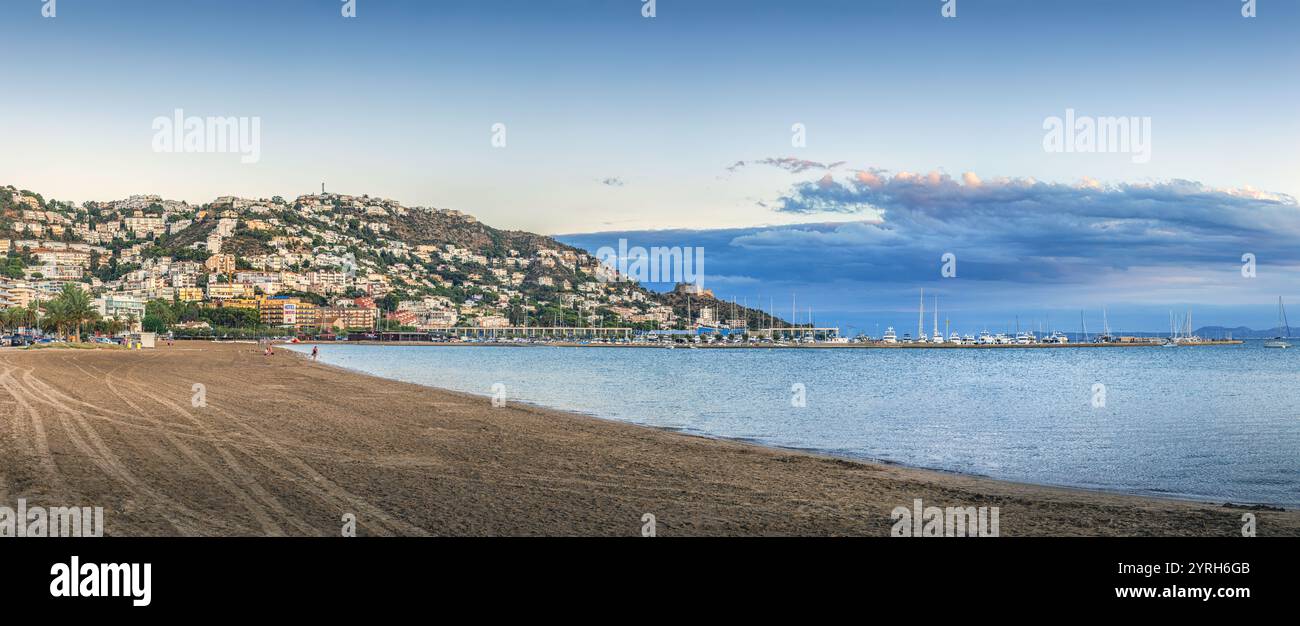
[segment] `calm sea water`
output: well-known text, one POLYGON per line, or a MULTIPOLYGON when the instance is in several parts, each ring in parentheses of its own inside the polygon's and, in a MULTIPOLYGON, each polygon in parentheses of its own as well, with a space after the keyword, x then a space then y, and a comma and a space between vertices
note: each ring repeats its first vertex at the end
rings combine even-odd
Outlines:
MULTIPOLYGON (((619 349, 536 347, 430 347, 321 344, 321 361, 396 380, 489 395, 494 383, 504 383, 508 401, 523 401, 612 419, 703 435, 1027 482, 1206 500, 1300 506, 1300 350, 1266 350, 1256 342, 1240 346, 1184 348, 939 350, 619 349), (806 407, 792 407, 793 385, 806 389, 806 407), (1093 406, 1095 383, 1105 385, 1104 407, 1093 406)), ((311 344, 294 348, 309 353, 311 344)))

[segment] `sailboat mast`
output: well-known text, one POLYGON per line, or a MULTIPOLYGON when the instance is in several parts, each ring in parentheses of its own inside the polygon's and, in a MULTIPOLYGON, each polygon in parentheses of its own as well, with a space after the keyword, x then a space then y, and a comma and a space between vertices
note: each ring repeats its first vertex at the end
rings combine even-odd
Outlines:
POLYGON ((1284 329, 1284 337, 1290 337, 1289 323, 1286 316, 1282 297, 1280 295, 1279 300, 1279 321, 1281 322, 1284 329))
POLYGON ((933 336, 939 336, 938 329, 938 299, 935 295, 934 302, 934 311, 933 315, 934 319, 933 326, 933 336))
POLYGON ((924 333, 923 329, 924 307, 924 291, 921 287, 920 303, 919 307, 917 340, 919 340, 924 333))

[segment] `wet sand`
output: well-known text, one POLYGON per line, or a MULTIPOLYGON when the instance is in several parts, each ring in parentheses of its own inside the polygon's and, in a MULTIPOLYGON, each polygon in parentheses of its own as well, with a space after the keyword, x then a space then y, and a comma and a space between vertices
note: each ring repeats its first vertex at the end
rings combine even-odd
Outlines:
MULTIPOLYGON (((314 363, 285 349, 265 358, 256 345, 184 342, 151 350, 0 349, 0 506, 14 507, 21 497, 31 506, 102 506, 107 536, 268 535, 339 535, 345 513, 356 515, 357 535, 585 535, 640 536, 645 513, 655 515, 658 536, 711 535, 889 535, 892 509, 920 498, 926 506, 999 506, 1000 535, 1171 535, 1240 536, 1243 510, 1205 504, 1036 486, 893 466, 862 463, 679 434, 519 404, 495 409, 486 398, 379 379, 314 363)), ((1300 512, 1256 511, 1258 535, 1300 535, 1300 512)))

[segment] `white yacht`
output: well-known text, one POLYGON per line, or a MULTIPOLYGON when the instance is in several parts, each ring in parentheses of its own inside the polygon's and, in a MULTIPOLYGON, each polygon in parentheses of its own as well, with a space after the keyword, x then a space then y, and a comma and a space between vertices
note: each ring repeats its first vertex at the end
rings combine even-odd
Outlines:
POLYGON ((882 338, 882 343, 893 344, 899 343, 898 342, 897 336, 893 327, 888 327, 884 334, 882 338))
POLYGON ((1068 337, 1059 331, 1053 331, 1046 340, 1047 343, 1060 344, 1065 344, 1069 343, 1068 337))
POLYGON ((982 345, 993 344, 994 340, 993 336, 986 330, 985 330, 980 333, 978 338, 977 343, 982 345))

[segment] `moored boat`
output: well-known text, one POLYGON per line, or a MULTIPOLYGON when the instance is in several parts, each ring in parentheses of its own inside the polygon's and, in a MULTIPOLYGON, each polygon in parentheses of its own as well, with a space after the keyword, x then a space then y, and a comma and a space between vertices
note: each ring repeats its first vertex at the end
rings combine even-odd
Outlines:
POLYGON ((1282 298, 1279 296, 1278 311, 1279 328, 1284 330, 1282 335, 1265 342, 1263 347, 1270 348, 1281 348, 1283 349, 1291 347, 1290 343, 1285 340, 1290 336, 1289 324, 1286 318, 1285 310, 1282 298))

